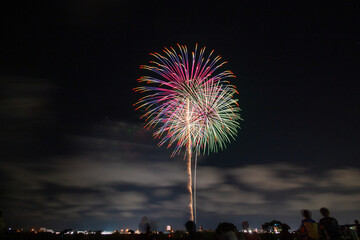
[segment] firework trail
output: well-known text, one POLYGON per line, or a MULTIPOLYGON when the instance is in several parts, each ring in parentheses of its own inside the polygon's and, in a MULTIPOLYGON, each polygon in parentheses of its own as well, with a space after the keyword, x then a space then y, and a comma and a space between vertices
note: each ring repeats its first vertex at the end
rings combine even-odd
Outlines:
POLYGON ((196 174, 197 156, 224 149, 228 143, 235 138, 239 127, 240 109, 234 96, 237 92, 235 86, 229 84, 228 78, 235 77, 230 70, 215 72, 227 62, 220 62, 221 57, 217 56, 212 59, 213 50, 208 56, 204 55, 205 47, 198 52, 197 45, 191 55, 187 52, 187 47, 178 44, 179 52, 172 48, 163 50, 163 54, 150 53, 156 60, 150 61, 150 65, 143 65, 139 68, 151 71, 154 76, 141 76, 138 81, 147 85, 135 88, 134 90, 145 94, 135 105, 137 109, 143 109, 145 113, 140 117, 145 119, 147 129, 155 128, 154 137, 159 140, 159 147, 167 143, 167 147, 175 146, 171 156, 184 152, 187 159, 187 168, 189 179, 188 189, 190 194, 190 208, 191 220, 196 220, 196 174), (194 193, 192 189, 192 157, 195 153, 194 166, 194 193))

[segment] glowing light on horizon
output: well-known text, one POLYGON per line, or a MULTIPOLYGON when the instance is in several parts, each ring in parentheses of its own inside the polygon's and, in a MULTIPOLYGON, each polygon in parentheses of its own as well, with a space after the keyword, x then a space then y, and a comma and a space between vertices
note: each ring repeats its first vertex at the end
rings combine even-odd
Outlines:
POLYGON ((189 177, 190 206, 191 220, 194 220, 193 210, 194 204, 196 209, 196 203, 191 196, 196 194, 196 164, 198 155, 223 150, 230 141, 235 139, 239 127, 240 109, 234 95, 238 93, 235 86, 231 85, 228 79, 236 77, 230 70, 215 72, 227 62, 220 62, 221 57, 217 56, 212 59, 213 51, 207 56, 204 55, 205 47, 198 52, 196 44, 194 52, 189 54, 186 46, 178 44, 179 52, 172 48, 164 48, 163 54, 155 53, 150 53, 156 60, 150 61, 150 65, 143 65, 139 68, 151 71, 156 76, 142 76, 137 81, 145 86, 136 87, 133 91, 145 94, 135 105, 137 109, 141 109, 145 112, 141 116, 146 122, 145 128, 155 128, 154 137, 159 140, 159 146, 166 144, 168 148, 174 146, 172 157, 183 151, 188 159, 187 169, 189 177), (192 188, 191 158, 195 152, 195 165, 194 192, 192 188))

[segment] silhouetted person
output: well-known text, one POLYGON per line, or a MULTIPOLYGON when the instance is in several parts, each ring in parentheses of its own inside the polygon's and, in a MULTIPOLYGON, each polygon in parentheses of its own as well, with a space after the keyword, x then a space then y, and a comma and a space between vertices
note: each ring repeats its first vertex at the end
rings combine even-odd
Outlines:
POLYGON ((237 233, 237 230, 234 224, 225 222, 221 223, 219 223, 216 229, 216 232, 220 240, 239 240, 237 233))
POLYGON ((358 220, 353 221, 355 222, 356 228, 357 229, 355 229, 359 238, 360 238, 360 225, 358 220))
POLYGON ((204 239, 203 235, 199 232, 196 232, 196 224, 192 221, 187 221, 185 224, 186 229, 189 235, 188 236, 188 240, 202 240, 204 239))
POLYGON ((139 229, 140 233, 147 234, 149 234, 150 230, 150 225, 148 221, 148 218, 145 216, 144 215, 140 223, 139 224, 139 229))
POLYGON ((280 233, 280 237, 279 240, 293 240, 293 235, 289 232, 290 228, 287 224, 283 223, 285 224, 282 224, 282 229, 280 233))
POLYGON ((318 230, 318 224, 312 219, 311 218, 311 213, 309 210, 305 209, 301 211, 301 213, 304 218, 301 223, 300 229, 297 232, 300 239, 309 240, 317 240, 320 238, 318 230))
POLYGON ((322 236, 323 239, 330 240, 335 240, 340 239, 341 234, 341 230, 337 220, 334 218, 330 217, 330 210, 324 207, 320 209, 320 213, 324 217, 320 219, 319 224, 320 232, 322 236))
POLYGON ((150 225, 148 221, 148 218, 145 216, 144 215, 140 223, 139 224, 139 231, 142 235, 144 240, 145 239, 147 240, 151 239, 150 232, 150 225))

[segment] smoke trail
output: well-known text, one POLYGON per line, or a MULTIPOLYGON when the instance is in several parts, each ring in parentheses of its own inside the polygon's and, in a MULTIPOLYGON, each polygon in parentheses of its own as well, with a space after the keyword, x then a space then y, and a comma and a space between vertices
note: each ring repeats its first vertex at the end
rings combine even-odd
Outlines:
POLYGON ((191 149, 192 145, 190 127, 190 102, 188 98, 187 100, 187 117, 186 117, 188 132, 188 139, 187 144, 188 144, 187 148, 188 154, 187 170, 189 178, 188 186, 188 190, 190 194, 190 201, 189 205, 190 215, 190 220, 194 222, 193 204, 192 182, 192 165, 191 167, 192 160, 191 162, 192 156, 192 151, 191 149))
POLYGON ((188 150, 188 156, 187 167, 188 177, 189 175, 188 184, 188 190, 190 194, 190 201, 189 205, 190 215, 190 220, 193 221, 194 221, 193 204, 193 198, 192 185, 192 181, 191 164, 191 147, 189 147, 188 150))
POLYGON ((197 152, 195 152, 194 170, 194 181, 193 185, 194 191, 194 201, 193 199, 194 205, 194 220, 195 224, 197 223, 196 220, 196 191, 197 183, 196 185, 197 175, 197 152))

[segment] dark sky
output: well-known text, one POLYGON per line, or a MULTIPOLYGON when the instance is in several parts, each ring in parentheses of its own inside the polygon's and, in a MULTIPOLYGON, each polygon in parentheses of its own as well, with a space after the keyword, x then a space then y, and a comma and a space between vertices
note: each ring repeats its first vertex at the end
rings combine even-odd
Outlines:
POLYGON ((342 225, 360 217, 360 165, 359 160, 360 124, 360 5, 358 1, 329 1, 325 4, 312 1, 267 2, 249 1, 233 4, 222 1, 213 2, 127 1, 84 0, 80 1, 53 1, 18 3, 12 0, 1 4, 2 39, 0 63, 0 206, 8 226, 89 229, 107 229, 136 228, 144 214, 163 231, 166 223, 180 229, 188 218, 185 163, 181 156, 170 158, 171 149, 159 148, 132 105, 140 96, 131 90, 138 85, 136 79, 148 73, 138 67, 152 60, 149 52, 160 52, 163 48, 185 43, 192 50, 196 43, 207 48, 208 53, 213 50, 229 63, 224 65, 238 77, 231 81, 238 89, 243 121, 237 139, 224 151, 201 157, 198 168, 198 223, 206 229, 215 227, 221 221, 232 222, 239 227, 245 219, 255 228, 275 218, 297 228, 301 220, 300 209, 312 209, 315 220, 319 220, 318 208, 327 206, 342 225))

